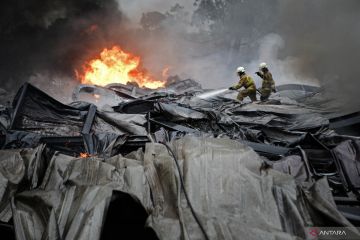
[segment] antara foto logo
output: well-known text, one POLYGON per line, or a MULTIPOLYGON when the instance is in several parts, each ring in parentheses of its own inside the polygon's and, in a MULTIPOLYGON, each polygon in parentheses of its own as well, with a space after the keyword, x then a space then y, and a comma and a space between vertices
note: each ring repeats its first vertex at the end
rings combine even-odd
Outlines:
POLYGON ((317 239, 318 235, 319 237, 319 232, 320 232, 318 228, 310 228, 309 230, 309 234, 312 238, 313 239, 317 239))
POLYGON ((330 230, 325 230, 317 228, 309 228, 308 232, 312 240, 318 239, 319 237, 334 236, 346 236, 346 231, 344 230, 334 230, 328 229, 330 230))

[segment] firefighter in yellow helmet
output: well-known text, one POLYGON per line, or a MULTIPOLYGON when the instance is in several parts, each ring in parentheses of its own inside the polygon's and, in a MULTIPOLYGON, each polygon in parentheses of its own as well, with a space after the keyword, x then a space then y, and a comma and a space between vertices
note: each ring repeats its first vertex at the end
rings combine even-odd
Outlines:
POLYGON ((229 90, 237 90, 243 87, 244 89, 240 91, 237 97, 238 100, 242 102, 245 97, 249 97, 251 100, 252 101, 256 101, 256 86, 254 80, 249 76, 245 73, 245 71, 244 67, 238 67, 237 69, 237 73, 240 79, 238 83, 234 86, 229 88, 229 90))
POLYGON ((263 79, 261 93, 261 101, 265 101, 268 100, 272 92, 276 92, 275 87, 275 83, 273 79, 272 75, 269 70, 266 63, 261 63, 259 67, 259 71, 255 73, 263 79))

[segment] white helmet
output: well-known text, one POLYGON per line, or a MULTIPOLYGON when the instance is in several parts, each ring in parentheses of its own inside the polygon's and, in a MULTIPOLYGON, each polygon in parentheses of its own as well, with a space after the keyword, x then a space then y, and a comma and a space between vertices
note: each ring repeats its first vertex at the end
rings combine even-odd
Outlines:
POLYGON ((245 68, 240 66, 240 67, 237 68, 237 73, 245 73, 245 68))
POLYGON ((259 67, 260 69, 267 68, 267 64, 264 62, 260 64, 259 67))

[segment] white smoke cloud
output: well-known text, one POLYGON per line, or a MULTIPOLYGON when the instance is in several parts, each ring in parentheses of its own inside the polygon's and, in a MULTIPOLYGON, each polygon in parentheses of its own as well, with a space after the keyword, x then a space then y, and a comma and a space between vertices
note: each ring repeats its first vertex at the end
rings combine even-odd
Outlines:
MULTIPOLYGON (((204 88, 218 88, 231 86, 238 81, 235 69, 239 66, 244 66, 249 74, 254 77, 258 86, 261 86, 261 80, 254 74, 258 69, 259 62, 267 62, 269 65, 277 84, 294 83, 317 85, 317 79, 305 78, 293 71, 298 63, 298 59, 294 57, 289 56, 282 59, 278 57, 279 52, 286 44, 280 35, 273 33, 261 37, 256 40, 243 38, 243 31, 238 35, 229 36, 231 38, 234 44, 241 39, 240 47, 228 45, 229 41, 222 42, 212 38, 206 28, 202 29, 195 29, 190 20, 194 11, 193 0, 186 0, 179 3, 186 8, 182 10, 189 13, 188 19, 182 19, 175 21, 165 21, 162 25, 162 31, 158 32, 143 39, 137 40, 137 44, 144 58, 144 64, 150 71, 159 73, 164 67, 170 67, 170 74, 177 74, 184 78, 191 78, 201 83, 204 88), (246 52, 247 48, 254 49, 254 45, 258 46, 257 49, 246 52), (244 48, 247 55, 243 56, 244 48)), ((143 12, 157 11, 164 13, 169 11, 178 1, 174 0, 167 1, 159 0, 150 0, 146 1, 134 0, 119 0, 119 6, 122 12, 138 27, 143 12)), ((232 22, 230 26, 224 26, 229 30, 238 24, 232 22)), ((252 32, 251 27, 245 31, 252 32)))
MULTIPOLYGON (((280 35, 274 33, 270 33, 260 40, 259 43, 258 58, 247 65, 250 75, 257 71, 260 63, 265 62, 268 64, 269 68, 272 73, 277 85, 293 83, 313 85, 319 85, 319 81, 317 79, 309 77, 305 77, 304 74, 298 73, 293 70, 297 69, 297 65, 300 64, 300 59, 292 56, 288 56, 282 59, 279 55, 280 50, 284 48, 286 43, 280 35)), ((261 79, 257 77, 255 79, 257 86, 261 86, 261 79)))

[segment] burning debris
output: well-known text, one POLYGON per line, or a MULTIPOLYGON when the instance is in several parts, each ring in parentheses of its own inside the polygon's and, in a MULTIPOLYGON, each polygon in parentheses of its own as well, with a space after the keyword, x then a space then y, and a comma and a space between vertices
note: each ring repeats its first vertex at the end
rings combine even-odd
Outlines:
MULTIPOLYGON (((90 61, 83 66, 83 74, 76 70, 76 74, 83 84, 92 84, 102 86, 115 83, 120 83, 125 84, 135 82, 138 86, 152 89, 156 89, 165 86, 165 81, 156 80, 145 70, 140 68, 141 61, 140 57, 131 54, 123 51, 119 46, 114 46, 110 49, 104 49, 100 54, 100 58, 95 59, 90 61)), ((164 75, 169 70, 166 68, 163 73, 164 75)))
POLYGON ((226 90, 205 91, 192 80, 169 81, 167 88, 143 89, 130 85, 114 84, 105 87, 82 85, 74 92, 74 97, 84 91, 100 99, 114 95, 107 108, 99 108, 88 102, 74 102, 68 105, 62 104, 30 84, 25 84, 18 92, 11 107, 1 106, 0 113, 1 124, 0 179, 3 183, 0 210, 1 230, 6 231, 9 237, 19 239, 61 238, 78 239, 111 239, 115 234, 144 239, 181 239, 185 235, 193 238, 226 239, 224 231, 229 233, 235 239, 241 236, 252 239, 280 236, 284 239, 306 238, 308 226, 339 226, 348 227, 358 234, 354 227, 360 225, 359 216, 356 212, 360 203, 359 192, 359 177, 356 171, 359 159, 360 139, 356 133, 359 123, 356 113, 345 115, 325 107, 320 89, 308 86, 294 85, 279 86, 268 102, 240 103, 232 98, 228 98, 226 90), (217 225, 226 230, 217 230, 217 225), (322 105, 316 104, 322 98, 322 105), (133 220, 131 228, 126 227, 133 220))
POLYGON ((80 153, 80 156, 78 157, 82 158, 86 158, 91 157, 91 155, 87 153, 80 153))

